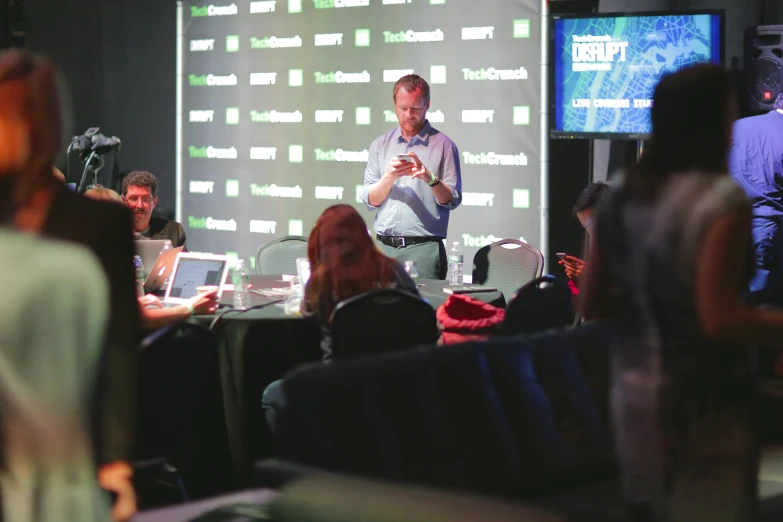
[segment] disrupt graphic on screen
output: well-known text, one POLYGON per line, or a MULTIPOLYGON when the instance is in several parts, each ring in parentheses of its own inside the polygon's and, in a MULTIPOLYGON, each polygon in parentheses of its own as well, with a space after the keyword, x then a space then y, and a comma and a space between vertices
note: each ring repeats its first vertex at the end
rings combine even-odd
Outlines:
POLYGON ((188 233, 189 248, 252 259, 259 245, 284 235, 307 235, 323 209, 338 203, 352 204, 364 215, 370 229, 375 216, 359 200, 371 141, 399 125, 392 99, 393 84, 403 76, 415 72, 430 82, 432 99, 427 118, 434 127, 448 135, 459 147, 463 187, 462 205, 451 213, 448 240, 462 243, 468 264, 477 249, 501 238, 520 238, 539 246, 539 206, 540 16, 538 0, 280 0, 217 2, 184 1, 183 14, 180 134, 181 198, 180 218, 188 233))

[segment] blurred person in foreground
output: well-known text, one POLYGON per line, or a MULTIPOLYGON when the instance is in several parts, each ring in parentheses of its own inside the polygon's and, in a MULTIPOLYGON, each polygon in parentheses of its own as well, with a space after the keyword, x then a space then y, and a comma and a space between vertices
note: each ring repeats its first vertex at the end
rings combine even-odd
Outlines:
MULTIPOLYGON (((51 165, 56 154, 63 147, 62 138, 68 135, 64 128, 59 85, 55 68, 47 59, 24 50, 13 50, 0 53, 0 174, 0 220, 18 231, 80 244, 90 250, 100 262, 102 270, 96 277, 106 277, 109 286, 108 321, 104 350, 101 355, 98 389, 94 395, 95 425, 94 441, 98 460, 102 465, 100 476, 102 483, 119 494, 114 514, 119 518, 128 518, 135 509, 135 498, 129 481, 133 471, 127 461, 130 457, 136 360, 140 337, 138 305, 135 296, 131 215, 127 210, 111 203, 86 199, 70 191, 52 175, 51 165)), ((50 262, 55 265, 59 260, 53 257, 50 262)))
MULTIPOLYGON (((99 487, 91 430, 91 413, 108 316, 108 285, 97 258, 83 246, 16 232, 0 222, 0 283, 4 298, 0 306, 0 392, 2 443, 0 474, 1 518, 11 521, 66 521, 103 522, 111 518, 110 495, 99 487)), ((0 155, 0 167, 7 157, 0 155)), ((3 121, 0 117, 0 135, 3 129, 3 121)), ((0 168, 0 177, 8 172, 0 168)))
MULTIPOLYGON (((573 215, 577 218, 589 237, 592 237, 593 225, 593 216, 594 210, 598 202, 601 197, 610 186, 600 182, 591 182, 581 191, 575 203, 572 211, 573 215)), ((566 275, 569 279, 568 283, 572 293, 575 296, 579 294, 578 286, 580 277, 586 267, 586 262, 583 260, 574 256, 568 255, 563 259, 559 260, 558 263, 565 268, 566 275)))
POLYGON ((629 171, 621 187, 608 193, 599 207, 587 269, 581 288, 585 315, 612 321, 619 334, 613 357, 612 409, 616 445, 624 486, 635 521, 680 521, 743 522, 755 519, 759 442, 755 411, 755 383, 749 361, 749 343, 779 339, 783 333, 783 312, 752 308, 743 301, 754 268, 751 235, 751 205, 743 190, 729 177, 727 161, 736 101, 729 73, 715 65, 697 65, 663 78, 655 90, 652 112, 652 138, 638 165, 629 171))
MULTIPOLYGON (((164 307, 158 297, 152 294, 147 294, 138 298, 140 309, 142 328, 146 330, 154 330, 185 319, 193 315, 212 314, 217 310, 217 288, 215 290, 199 294, 190 298, 188 303, 169 307, 164 307)), ((124 205, 124 200, 116 191, 102 186, 95 186, 87 189, 84 194, 87 198, 110 201, 124 205)))
POLYGON ((185 246, 186 238, 184 229, 181 224, 175 221, 152 216, 153 210, 157 207, 158 201, 157 191, 158 187, 157 179, 152 173, 144 171, 135 171, 128 174, 122 182, 122 198, 133 214, 133 225, 136 239, 171 240, 173 247, 185 246))

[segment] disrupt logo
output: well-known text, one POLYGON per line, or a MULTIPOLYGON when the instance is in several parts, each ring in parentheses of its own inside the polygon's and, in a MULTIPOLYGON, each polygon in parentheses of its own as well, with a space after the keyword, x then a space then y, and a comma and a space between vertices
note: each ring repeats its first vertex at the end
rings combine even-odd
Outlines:
POLYGON ((324 150, 316 147, 315 152, 315 161, 357 162, 368 162, 369 153, 367 149, 360 151, 347 151, 340 149, 336 149, 324 150))
POLYGON ((303 116, 300 111, 288 112, 279 112, 274 110, 261 112, 253 110, 250 112, 251 122, 258 123, 299 123, 303 121, 303 116))
POLYGON ((210 51, 214 50, 214 39, 203 39, 199 40, 190 40, 190 51, 193 52, 206 51, 210 51))
POLYGON ((203 217, 199 218, 192 216, 188 216, 188 228, 195 229, 225 231, 237 231, 237 224, 234 219, 224 220, 219 220, 209 217, 203 217))
POLYGON ((492 123, 494 116, 494 110, 462 110, 462 123, 492 123))
POLYGON ((369 0, 313 0, 315 10, 316 9, 340 8, 349 7, 358 7, 369 6, 369 0))
POLYGON ((484 207, 488 206, 492 207, 495 195, 496 194, 490 193, 476 193, 464 192, 462 195, 462 204, 469 206, 479 206, 484 207))
POLYGON ((251 147, 250 152, 250 160, 272 160, 276 159, 276 147, 251 147))
POLYGON ((251 49, 283 48, 302 47, 302 38, 298 35, 294 35, 296 36, 284 38, 273 36, 260 38, 252 37, 250 39, 250 45, 251 49))
POLYGON ((338 200, 342 200, 343 198, 344 187, 315 186, 315 199, 338 200))
POLYGON ((194 158, 221 159, 238 159, 237 149, 233 147, 229 148, 217 148, 210 146, 198 147, 190 145, 189 148, 189 157, 194 158))
POLYGON ((250 14, 265 13, 270 13, 275 11, 276 0, 266 0, 264 1, 254 1, 250 2, 250 14))
POLYGON ((343 33, 327 33, 323 34, 316 34, 314 37, 314 46, 331 46, 342 45, 343 33))
POLYGON ((286 198, 294 198, 299 199, 303 197, 303 192, 300 186, 288 187, 282 187, 274 184, 268 185, 264 185, 250 184, 251 196, 265 197, 286 198))
POLYGON ((214 115, 215 110, 189 110, 189 122, 212 122, 214 115))
POLYGON ((226 16, 238 14, 238 7, 234 4, 223 6, 214 6, 212 5, 199 7, 191 6, 191 16, 194 17, 217 16, 226 16))
POLYGON ((501 80, 524 80, 528 79, 528 73, 524 67, 521 67, 517 69, 503 70, 491 67, 486 69, 482 68, 478 70, 472 70, 468 68, 463 68, 462 70, 465 80, 471 81, 484 80, 494 81, 501 80))
POLYGON ((190 86, 233 86, 237 85, 237 76, 233 74, 226 76, 218 76, 210 74, 206 75, 198 75, 190 74, 188 77, 190 86))
POLYGON ((428 31, 418 32, 411 30, 395 32, 385 31, 383 33, 385 43, 407 43, 430 42, 444 41, 444 34, 439 28, 432 31, 428 31))
POLYGON ((189 192, 199 194, 213 194, 214 182, 208 181, 193 181, 193 180, 189 182, 189 192))
POLYGON ((276 79, 277 73, 250 73, 250 85, 273 85, 276 83, 276 79))
POLYGON ((315 123, 337 123, 343 121, 343 110, 315 110, 315 123))
POLYGON ((394 83, 402 77, 412 73, 415 71, 412 69, 404 69, 400 70, 383 70, 383 82, 390 83, 394 83))
MULTIPOLYGON (((468 247, 476 247, 480 248, 486 246, 499 240, 500 238, 495 237, 494 235, 484 236, 485 235, 477 236, 472 236, 469 234, 463 233, 462 236, 464 245, 468 247)), ((526 243, 525 239, 521 236, 519 240, 526 243)))
POLYGON ((257 233, 270 234, 275 233, 276 227, 276 221, 250 220, 249 225, 249 229, 251 233, 257 233))
POLYGON ((370 73, 365 70, 359 73, 347 73, 339 71, 325 73, 319 72, 314 72, 315 80, 315 84, 332 84, 336 83, 340 84, 347 83, 369 83, 371 79, 370 73))
POLYGON ((573 71, 586 70, 606 69, 605 65, 611 64, 615 61, 615 57, 619 54, 619 61, 625 61, 628 42, 624 41, 613 41, 612 37, 608 35, 600 36, 591 36, 593 35, 579 36, 573 36, 572 51, 573 71))
POLYGON ((512 166, 528 166, 527 158, 525 154, 521 153, 514 155, 502 155, 491 152, 474 154, 469 152, 463 152, 463 163, 470 165, 512 166))
MULTIPOLYGON (((427 112, 426 115, 427 120, 431 123, 445 123, 445 115, 441 110, 437 110, 433 112, 427 112)), ((398 119, 394 111, 390 110, 384 110, 384 119, 386 123, 398 123, 398 119)))
POLYGON ((494 30, 494 26, 489 26, 485 27, 462 27, 462 40, 478 40, 493 39, 494 30))

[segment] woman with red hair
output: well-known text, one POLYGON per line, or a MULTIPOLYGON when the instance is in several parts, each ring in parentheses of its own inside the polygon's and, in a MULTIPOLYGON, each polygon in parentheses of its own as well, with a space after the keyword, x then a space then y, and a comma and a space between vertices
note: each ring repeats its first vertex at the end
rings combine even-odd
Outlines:
POLYGON ((364 220, 352 206, 341 204, 327 208, 319 218, 311 232, 308 245, 308 258, 311 270, 311 275, 305 287, 302 309, 303 315, 316 317, 320 320, 323 329, 321 346, 324 352, 323 361, 331 361, 331 343, 328 322, 337 304, 346 299, 369 291, 388 288, 398 289, 418 295, 416 285, 399 263, 380 252, 369 234, 364 220))

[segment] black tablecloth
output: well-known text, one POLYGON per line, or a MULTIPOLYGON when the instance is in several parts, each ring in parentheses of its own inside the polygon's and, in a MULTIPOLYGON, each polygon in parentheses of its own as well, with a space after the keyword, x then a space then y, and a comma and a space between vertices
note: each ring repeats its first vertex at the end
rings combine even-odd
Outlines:
MULTIPOLYGON (((216 316, 197 316, 190 319, 206 326, 213 326, 218 335, 220 368, 227 433, 235 477, 243 485, 254 460, 274 454, 274 441, 265 422, 261 402, 263 391, 273 381, 281 378, 290 370, 302 364, 321 361, 319 325, 314 321, 297 316, 285 316, 281 298, 273 298, 251 293, 251 309, 241 311, 230 308, 233 303, 233 292, 227 291, 222 293, 220 313, 216 316)), ((442 290, 448 285, 445 281, 419 280, 419 291, 423 298, 436 308, 450 296, 442 290)), ((251 290, 288 287, 290 282, 283 281, 281 276, 250 276, 251 290)), ((470 294, 478 299, 500 306, 506 305, 502 293, 495 291, 470 294)))

